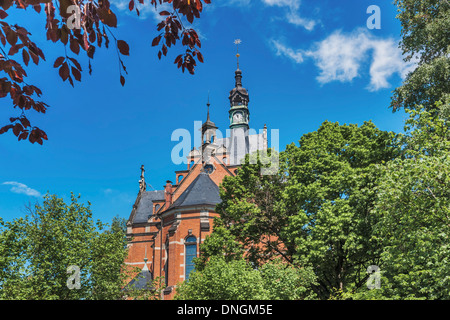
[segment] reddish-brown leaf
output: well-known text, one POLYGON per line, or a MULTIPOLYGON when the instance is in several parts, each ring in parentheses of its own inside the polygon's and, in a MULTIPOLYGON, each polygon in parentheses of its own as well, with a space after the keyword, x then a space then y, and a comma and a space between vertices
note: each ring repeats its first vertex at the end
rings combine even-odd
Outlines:
POLYGON ((64 62, 59 70, 59 74, 63 80, 64 81, 65 81, 69 78, 70 74, 69 69, 67 62, 64 62))
POLYGON ((159 36, 155 37, 152 42, 152 46, 157 46, 159 43, 162 37, 160 34, 159 36))
POLYGON ((118 40, 117 43, 118 48, 121 54, 129 56, 129 46, 126 42, 122 40, 118 40))
POLYGON ((29 127, 30 127, 30 123, 28 119, 24 116, 19 119, 22 124, 24 128, 29 127))
POLYGON ((6 36, 6 38, 8 42, 11 46, 14 46, 16 43, 18 39, 16 32, 9 28, 8 27, 5 31, 4 29, 6 36))
POLYGON ((78 41, 76 38, 71 38, 70 43, 70 47, 71 51, 75 53, 75 54, 79 54, 80 48, 78 41))
POLYGON ((73 75, 75 79, 75 80, 80 81, 81 81, 81 75, 80 71, 76 68, 75 67, 71 67, 71 70, 73 75))
POLYGON ((82 68, 80 64, 77 60, 73 58, 69 58, 70 60, 75 66, 79 71, 82 71, 82 68))
POLYGON ((21 132, 23 131, 23 128, 21 124, 20 123, 16 123, 13 128, 13 132, 15 136, 18 136, 20 133, 21 132))
POLYGON ((92 59, 94 55, 95 51, 95 46, 89 46, 88 51, 87 49, 87 53, 88 57, 92 59))
POLYGON ((29 54, 28 53, 24 48, 22 51, 22 57, 25 65, 28 66, 28 65, 30 58, 29 54))
POLYGON ((65 58, 61 56, 59 57, 55 60, 54 65, 53 67, 55 68, 59 68, 57 67, 61 66, 65 59, 65 58))
POLYGON ((5 11, 0 9, 0 19, 5 19, 8 15, 5 11))
POLYGON ((204 61, 203 56, 200 51, 197 51, 197 57, 199 61, 199 62, 203 63, 204 61))
POLYGON ((8 53, 9 56, 15 55, 20 49, 24 47, 24 45, 22 42, 21 44, 17 44, 12 46, 11 47, 8 53))
POLYGON ((29 131, 24 131, 19 135, 18 140, 21 141, 19 140, 23 140, 27 139, 29 133, 27 132, 29 131))

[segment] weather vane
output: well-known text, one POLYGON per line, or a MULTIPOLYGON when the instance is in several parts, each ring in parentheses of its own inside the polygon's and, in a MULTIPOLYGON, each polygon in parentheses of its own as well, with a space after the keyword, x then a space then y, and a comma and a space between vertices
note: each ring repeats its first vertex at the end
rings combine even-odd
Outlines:
POLYGON ((239 56, 240 58, 239 49, 239 45, 243 42, 239 39, 236 39, 234 42, 234 43, 237 47, 237 55, 236 53, 237 61, 237 66, 239 70, 239 56))

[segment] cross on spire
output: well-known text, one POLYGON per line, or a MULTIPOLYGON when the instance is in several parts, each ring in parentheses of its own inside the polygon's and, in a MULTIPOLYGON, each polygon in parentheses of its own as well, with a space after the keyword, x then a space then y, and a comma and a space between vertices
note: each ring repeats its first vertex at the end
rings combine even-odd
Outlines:
POLYGON ((237 50, 237 55, 236 53, 237 61, 237 69, 239 69, 239 56, 240 58, 239 49, 239 45, 243 42, 239 39, 236 39, 234 42, 235 46, 236 44, 237 50))

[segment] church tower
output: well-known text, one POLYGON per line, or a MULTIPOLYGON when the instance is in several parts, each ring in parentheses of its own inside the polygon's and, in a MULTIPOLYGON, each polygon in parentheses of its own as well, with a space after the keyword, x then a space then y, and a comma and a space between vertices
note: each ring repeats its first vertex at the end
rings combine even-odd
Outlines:
POLYGON ((202 143, 201 150, 203 158, 202 158, 205 164, 209 163, 211 156, 215 150, 219 147, 216 143, 217 142, 216 135, 216 131, 218 128, 215 123, 210 120, 210 115, 209 110, 210 106, 209 99, 208 95, 207 110, 208 108, 207 115, 207 120, 203 123, 201 128, 202 134, 202 143))
MULTIPOLYGON (((240 162, 249 152, 249 120, 250 112, 248 108, 249 99, 249 95, 246 89, 242 85, 242 72, 239 68, 239 59, 240 55, 238 50, 236 57, 237 57, 237 69, 235 72, 235 87, 231 90, 229 95, 230 105, 229 113, 230 127, 230 143, 229 147, 230 153, 230 158, 233 164, 240 164, 240 162)), ((239 39, 234 42, 238 47, 241 42, 239 39)))
MULTIPOLYGON (((221 202, 219 185, 226 176, 236 176, 241 163, 247 154, 267 150, 267 126, 258 135, 249 125, 249 94, 242 84, 242 72, 239 67, 239 51, 237 52, 238 61, 235 73, 235 85, 229 95, 230 105, 229 109, 230 131, 228 137, 223 137, 215 123, 210 118, 210 105, 208 96, 206 120, 200 128, 202 139, 200 149, 193 148, 187 156, 188 169, 175 171, 175 185, 169 180, 158 190, 148 190, 144 172, 144 166, 141 167, 141 177, 139 181, 139 191, 127 223, 128 253, 126 263, 131 268, 138 267, 130 278, 127 286, 122 290, 152 288, 152 280, 164 277, 164 289, 161 293, 161 299, 172 299, 175 294, 175 287, 181 282, 188 279, 195 266, 194 259, 200 255, 200 246, 211 233, 214 225, 214 219, 220 216, 215 207, 221 202)), ((240 45, 240 39, 234 43, 240 45)))

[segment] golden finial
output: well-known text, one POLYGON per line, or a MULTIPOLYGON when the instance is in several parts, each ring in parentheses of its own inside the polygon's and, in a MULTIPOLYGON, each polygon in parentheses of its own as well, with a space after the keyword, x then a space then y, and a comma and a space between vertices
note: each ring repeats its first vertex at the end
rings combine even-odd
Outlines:
POLYGON ((236 53, 237 61, 237 67, 239 70, 239 56, 240 58, 239 49, 239 45, 243 42, 239 39, 236 39, 234 42, 234 43, 237 47, 237 55, 236 53))

